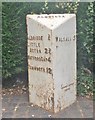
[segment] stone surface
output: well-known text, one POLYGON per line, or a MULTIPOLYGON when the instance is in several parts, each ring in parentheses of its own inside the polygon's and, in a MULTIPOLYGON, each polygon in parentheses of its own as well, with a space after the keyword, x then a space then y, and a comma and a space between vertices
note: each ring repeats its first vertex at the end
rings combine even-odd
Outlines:
POLYGON ((28 68, 29 88, 29 94, 30 92, 29 98, 30 102, 41 107, 53 112, 57 112, 65 108, 70 105, 76 101, 76 18, 75 14, 51 14, 49 15, 44 14, 40 15, 27 15, 27 23, 28 43, 28 68))
POLYGON ((88 118, 90 120, 90 118, 93 118, 93 114, 94 112, 95 113, 94 111, 93 113, 93 102, 91 99, 88 99, 84 97, 77 97, 77 98, 76 102, 65 109, 57 113, 54 113, 47 111, 46 110, 41 108, 37 106, 32 106, 31 102, 30 104, 29 102, 27 98, 28 98, 28 93, 24 93, 26 94, 17 95, 13 94, 15 95, 7 95, 9 96, 5 95, 1 97, 3 97, 2 100, 2 117, 5 118, 33 118, 33 114, 34 116, 34 118, 49 118, 51 114, 51 118, 88 118), (15 109, 16 107, 17 109, 17 110, 15 109), (22 103, 21 101, 22 99, 22 103), (13 101, 14 100, 16 101, 13 101))

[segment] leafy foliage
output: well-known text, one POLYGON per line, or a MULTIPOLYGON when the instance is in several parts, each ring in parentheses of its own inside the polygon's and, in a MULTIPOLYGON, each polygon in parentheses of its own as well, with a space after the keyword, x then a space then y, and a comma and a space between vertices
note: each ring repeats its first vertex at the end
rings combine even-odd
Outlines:
POLYGON ((69 4, 71 3, 49 3, 45 2, 35 3, 37 2, 29 3, 19 3, 21 2, 15 3, 7 3, 7 2, 2 4, 2 39, 3 47, 2 45, 3 56, 2 60, 3 68, 2 72, 3 74, 3 78, 7 78, 13 76, 13 75, 24 71, 27 70, 27 50, 26 52, 27 45, 27 41, 26 24, 26 15, 30 13, 30 14, 34 14, 34 13, 38 14, 47 13, 47 14, 52 13, 63 13, 69 11, 70 11, 70 6, 72 7, 71 11, 74 12, 77 4, 75 3, 69 4))
POLYGON ((78 57, 78 66, 80 69, 82 65, 83 66, 89 68, 91 71, 92 65, 91 67, 91 63, 93 63, 93 50, 92 52, 93 48, 93 17, 94 13, 93 8, 93 4, 91 3, 80 3, 80 7, 79 7, 77 15, 78 13, 79 17, 78 15, 78 19, 77 23, 78 25, 77 32, 78 30, 78 35, 77 40, 78 38, 78 55, 81 57, 78 57))
POLYGON ((78 82, 78 94, 83 94, 81 95, 87 94, 91 94, 91 91, 93 94, 93 75, 92 75, 94 71, 93 70, 93 55, 94 57, 93 50, 93 18, 94 14, 93 7, 93 3, 80 3, 80 7, 78 8, 77 19, 78 17, 77 22, 77 27, 78 25, 77 32, 78 30, 77 35, 78 33, 77 37, 78 43, 77 41, 78 55, 78 78, 77 76, 78 82))
POLYGON ((3 11, 2 12, 3 16, 2 14, 2 33, 3 33, 2 37, 2 41, 3 45, 2 48, 3 54, 2 58, 3 70, 3 77, 5 78, 10 77, 14 74, 16 74, 25 70, 26 60, 26 34, 25 30, 26 30, 25 26, 23 24, 25 24, 25 19, 22 18, 26 15, 23 14, 22 6, 23 8, 22 4, 18 3, 3 3, 2 8, 3 11), (21 22, 22 20, 22 23, 21 22))
POLYGON ((3 67, 2 71, 3 77, 4 79, 8 79, 8 77, 11 77, 19 73, 27 71, 27 42, 26 23, 26 15, 29 14, 42 14, 46 13, 47 14, 51 14, 56 13, 54 14, 72 13, 76 13, 77 17, 77 39, 78 57, 78 83, 78 94, 88 94, 92 93, 93 88, 92 87, 93 80, 92 78, 93 54, 92 44, 93 40, 93 17, 94 13, 93 8, 93 3, 89 3, 85 2, 86 3, 80 2, 81 3, 75 2, 39 2, 30 2, 32 3, 26 2, 21 2, 11 3, 7 2, 2 4, 2 51, 3 51, 2 58, 2 63, 3 67), (91 72, 90 73, 90 74, 86 71, 85 70, 85 69, 91 72))
POLYGON ((83 96, 86 95, 92 96, 93 94, 92 95, 93 91, 93 76, 89 71, 89 70, 83 68, 82 67, 80 71, 78 71, 78 76, 77 80, 78 78, 77 87, 78 94, 83 96), (87 73, 87 71, 88 71, 88 72, 87 73))

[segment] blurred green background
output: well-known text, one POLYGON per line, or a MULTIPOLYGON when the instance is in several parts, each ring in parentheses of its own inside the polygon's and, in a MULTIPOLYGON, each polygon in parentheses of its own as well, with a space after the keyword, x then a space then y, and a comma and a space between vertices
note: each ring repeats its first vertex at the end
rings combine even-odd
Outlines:
POLYGON ((11 81, 15 82, 17 76, 19 76, 23 74, 27 77, 27 42, 26 23, 26 15, 29 14, 45 14, 43 13, 50 14, 54 14, 52 13, 58 14, 71 13, 75 13, 77 16, 77 70, 78 68, 77 75, 77 91, 78 95, 92 95, 93 93, 93 66, 95 66, 93 62, 93 55, 94 57, 93 48, 93 18, 94 14, 93 7, 93 3, 87 2, 79 2, 81 3, 75 2, 27 2, 6 2, 2 3, 2 73, 3 81, 2 79, 3 87, 8 86, 7 81, 13 80, 11 81))

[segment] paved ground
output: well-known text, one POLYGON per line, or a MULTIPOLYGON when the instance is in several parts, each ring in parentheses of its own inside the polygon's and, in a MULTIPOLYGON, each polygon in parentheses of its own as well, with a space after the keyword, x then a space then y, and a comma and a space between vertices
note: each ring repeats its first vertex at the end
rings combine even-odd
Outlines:
POLYGON ((27 92, 22 94, 16 95, 15 94, 9 95, 5 95, 5 93, 2 97, 2 117, 5 118, 33 118, 31 117, 38 118, 50 118, 48 117, 57 118, 93 118, 93 104, 92 100, 85 98, 82 97, 78 97, 76 102, 67 108, 63 110, 62 111, 55 114, 47 111, 43 109, 38 107, 39 106, 33 106, 33 104, 30 104, 28 98, 28 94, 27 92))

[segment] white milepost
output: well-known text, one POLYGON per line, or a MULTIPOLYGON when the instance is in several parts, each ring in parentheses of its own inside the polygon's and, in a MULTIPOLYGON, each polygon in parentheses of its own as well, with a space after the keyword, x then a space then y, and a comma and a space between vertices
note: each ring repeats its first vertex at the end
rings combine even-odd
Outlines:
POLYGON ((28 44, 28 68, 29 88, 29 96, 30 102, 43 108, 47 110, 55 112, 55 113, 65 108, 70 105, 76 101, 76 15, 74 14, 52 14, 46 15, 48 14, 43 14, 41 15, 27 15, 26 19, 27 21, 28 44))

